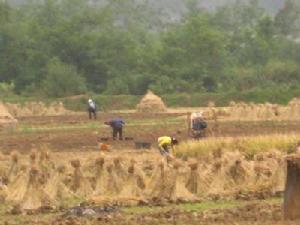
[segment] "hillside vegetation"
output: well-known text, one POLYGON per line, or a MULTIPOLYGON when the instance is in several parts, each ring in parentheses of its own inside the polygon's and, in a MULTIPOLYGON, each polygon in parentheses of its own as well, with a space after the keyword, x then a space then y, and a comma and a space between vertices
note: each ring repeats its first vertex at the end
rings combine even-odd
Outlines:
MULTIPOLYGON (((84 94, 119 95, 142 95, 149 89, 160 95, 168 94, 188 96, 197 93, 202 96, 208 96, 221 104, 239 96, 242 100, 258 102, 267 101, 285 103, 295 96, 299 96, 300 66, 300 44, 297 40, 299 33, 299 14, 300 7, 296 0, 288 0, 274 17, 261 7, 261 2, 254 1, 226 4, 211 11, 207 11, 193 5, 196 1, 185 1, 187 12, 171 24, 158 15, 169 16, 165 12, 142 2, 136 3, 130 0, 110 1, 105 4, 91 4, 84 0, 45 0, 13 6, 0 2, 0 92, 3 100, 12 95, 53 98, 84 94)), ((179 103, 179 96, 174 105, 179 103)))

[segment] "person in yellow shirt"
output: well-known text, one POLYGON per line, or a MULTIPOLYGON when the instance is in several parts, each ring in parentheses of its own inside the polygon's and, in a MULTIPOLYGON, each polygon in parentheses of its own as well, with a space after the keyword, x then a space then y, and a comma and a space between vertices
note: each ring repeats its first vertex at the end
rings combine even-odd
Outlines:
POLYGON ((161 155, 164 156, 171 155, 172 157, 173 151, 173 146, 178 144, 178 140, 174 137, 164 136, 158 138, 158 148, 160 152, 161 155), (171 149, 171 153, 170 151, 171 149))

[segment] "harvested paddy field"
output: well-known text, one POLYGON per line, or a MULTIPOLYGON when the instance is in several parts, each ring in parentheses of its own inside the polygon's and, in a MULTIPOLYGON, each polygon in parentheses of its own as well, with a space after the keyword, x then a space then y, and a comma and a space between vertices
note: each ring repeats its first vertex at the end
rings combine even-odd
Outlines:
POLYGON ((198 141, 191 141, 187 131, 186 113, 162 113, 158 114, 130 113, 101 113, 95 121, 88 120, 85 114, 74 115, 25 117, 18 118, 19 126, 17 130, 1 133, 1 146, 0 164, 1 190, 0 224, 129 224, 251 224, 282 224, 282 198, 286 174, 284 158, 289 154, 293 153, 300 136, 300 122, 260 121, 253 122, 229 121, 208 121, 209 130, 205 139, 198 141), (164 135, 176 135, 181 143, 175 150, 178 159, 162 160, 156 148, 157 137, 164 135), (104 125, 104 121, 121 116, 125 121, 124 136, 129 138, 122 141, 111 141, 111 128, 104 125), (136 142, 146 142, 152 144, 150 149, 136 149, 136 142), (99 142, 106 143, 109 151, 100 151, 99 142))

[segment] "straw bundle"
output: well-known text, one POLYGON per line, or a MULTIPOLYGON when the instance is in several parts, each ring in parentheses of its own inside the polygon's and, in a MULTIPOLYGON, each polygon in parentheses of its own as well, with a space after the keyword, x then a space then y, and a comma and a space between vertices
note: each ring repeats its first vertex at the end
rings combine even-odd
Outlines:
POLYGON ((39 178, 40 172, 37 168, 33 167, 32 167, 29 173, 29 179, 26 187, 26 191, 24 196, 21 202, 21 208, 24 210, 37 210, 44 206, 49 206, 50 204, 50 199, 48 195, 44 192, 43 187, 39 181, 39 178))
POLYGON ((38 163, 40 171, 41 171, 41 176, 44 181, 45 184, 47 181, 53 174, 55 170, 55 166, 53 162, 52 162, 50 158, 50 153, 48 151, 42 150, 44 151, 41 151, 38 163))
POLYGON ((27 166, 23 165, 21 166, 20 167, 20 171, 13 181, 11 181, 8 185, 7 197, 6 200, 9 201, 15 202, 19 202, 24 198, 26 191, 26 187, 28 183, 28 175, 27 166))
POLYGON ((164 185, 165 174, 165 168, 166 166, 164 161, 162 160, 156 167, 153 172, 153 173, 146 187, 146 195, 150 197, 150 198, 154 198, 158 197, 162 189, 163 191, 165 184, 164 185))
POLYGON ((118 183, 121 185, 127 180, 128 176, 128 174, 125 168, 124 169, 124 165, 121 163, 121 159, 122 158, 118 157, 113 160, 114 168, 113 167, 114 171, 114 172, 117 176, 119 180, 118 183))
POLYGON ((107 173, 107 177, 106 177, 104 185, 105 189, 105 195, 110 196, 114 196, 120 193, 123 184, 120 184, 121 181, 123 183, 119 178, 115 172, 114 167, 112 164, 108 164, 106 169, 107 173))
POLYGON ((13 129, 17 127, 18 122, 8 111, 5 105, 0 102, 0 129, 13 129))
POLYGON ((104 166, 105 161, 103 157, 99 157, 101 158, 96 159, 95 164, 95 189, 93 193, 93 195, 100 195, 104 194, 105 191, 104 188, 105 171, 104 166))
POLYGON ((20 169, 18 153, 15 151, 14 150, 11 154, 11 163, 10 167, 8 171, 7 177, 9 182, 13 180, 14 180, 14 179, 17 175, 18 174, 20 169))
POLYGON ((73 175, 71 183, 71 190, 79 196, 84 198, 90 195, 93 191, 91 186, 90 183, 87 178, 83 176, 83 174, 81 170, 81 164, 79 160, 72 160, 71 163, 71 165, 74 169, 73 175))
POLYGON ((75 197, 75 194, 68 188, 64 182, 65 170, 66 170, 65 166, 61 166, 59 167, 58 167, 54 175, 49 181, 45 187, 45 192, 53 202, 56 201, 60 202, 61 203, 65 200, 70 198, 75 197))
POLYGON ((128 168, 128 178, 123 187, 122 190, 118 196, 118 198, 129 200, 137 200, 141 199, 142 195, 142 191, 139 186, 138 183, 138 175, 137 175, 135 170, 136 166, 133 162, 128 168))
POLYGON ((178 171, 182 165, 179 161, 175 161, 173 167, 174 168, 173 171, 174 175, 173 177, 175 180, 175 187, 171 190, 173 190, 173 193, 171 193, 171 197, 170 199, 177 202, 177 201, 184 202, 193 202, 198 200, 198 198, 192 193, 188 190, 183 182, 181 182, 178 176, 179 172, 178 171))

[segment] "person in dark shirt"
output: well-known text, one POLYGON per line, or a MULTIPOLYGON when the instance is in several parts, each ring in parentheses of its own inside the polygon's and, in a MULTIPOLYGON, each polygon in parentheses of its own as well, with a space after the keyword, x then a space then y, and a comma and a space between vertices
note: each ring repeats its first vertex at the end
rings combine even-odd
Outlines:
POLYGON ((123 127, 125 124, 124 120, 120 118, 116 118, 118 119, 115 119, 105 122, 105 124, 111 126, 113 135, 113 140, 116 140, 118 135, 119 135, 119 140, 123 140, 123 127))

